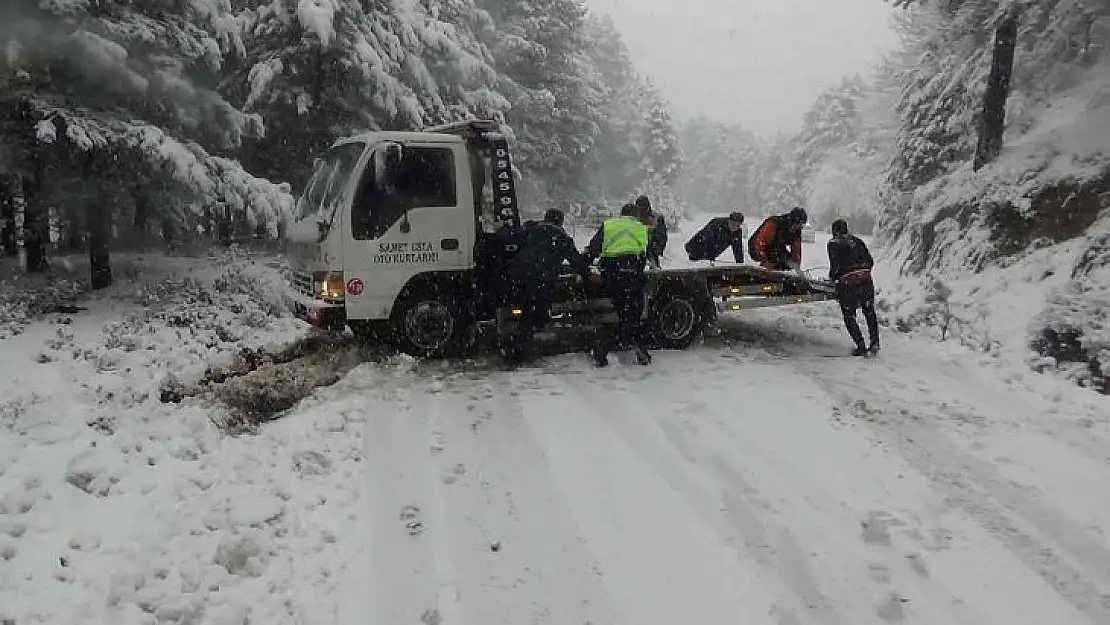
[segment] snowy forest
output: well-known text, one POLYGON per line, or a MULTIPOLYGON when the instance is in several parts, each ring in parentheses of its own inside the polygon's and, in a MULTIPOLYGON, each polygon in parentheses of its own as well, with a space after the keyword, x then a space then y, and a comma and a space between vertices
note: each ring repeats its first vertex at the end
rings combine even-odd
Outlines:
MULTIPOLYGON (((676 120, 665 98, 635 66, 612 22, 589 11, 581 0, 189 0, 182 2, 16 0, 0 7, 3 64, 0 79, 0 250, 8 257, 22 249, 29 272, 45 272, 51 255, 89 253, 92 289, 111 284, 110 250, 201 248, 217 240, 277 239, 316 154, 339 137, 370 129, 412 129, 472 117, 497 119, 510 131, 521 176, 522 207, 532 216, 550 207, 601 206, 613 211, 636 193, 648 193, 670 218, 741 210, 756 218, 804 205, 818 227, 844 216, 856 231, 875 234, 901 270, 906 302, 919 300, 942 275, 949 280, 1020 263, 1037 250, 1056 250, 1079 267, 1051 268, 1053 279, 1031 297, 1050 300, 1064 317, 1102 306, 1087 285, 1105 268, 1107 241, 1097 237, 1110 180, 1107 110, 1110 106, 1110 4, 1088 0, 893 0, 900 46, 869 71, 837 79, 813 101, 797 132, 770 137, 742 121, 676 120), (1010 40, 1011 70, 992 106, 984 104, 1002 38, 1010 40), (995 147, 983 152, 986 118, 998 128, 995 147)), ((1084 336, 1103 336, 1102 321, 1084 336)))
MULTIPOLYGON (((1013 65, 1012 89, 1006 108, 1006 145, 1020 145, 1043 156, 1005 182, 1014 182, 1014 200, 1079 171, 1046 170, 1054 149, 1065 154, 1071 149, 1096 148, 1101 133, 1082 130, 1105 114, 1107 68, 1110 63, 1110 4, 1080 0, 897 0, 895 23, 902 45, 871 72, 848 77, 823 92, 812 104, 797 134, 763 137, 757 129, 699 119, 681 125, 679 136, 687 167, 679 185, 686 202, 710 212, 737 210, 766 214, 801 204, 824 225, 841 215, 852 219, 866 232, 883 216, 885 232, 895 239, 913 219, 903 202, 908 192, 921 191, 915 207, 925 207, 948 182, 968 181, 965 165, 972 166, 996 29, 1009 18, 1017 19, 1017 53, 1013 65), (1054 147, 1044 143, 1051 131, 1071 131, 1067 139, 1079 140, 1054 147), (1050 118, 1044 114, 1053 107, 1058 111, 1050 118), (1069 103, 1066 112, 1053 105, 1069 103)), ((1098 158, 1087 164, 1098 171, 1098 158)))
POLYGON ((126 625, 627 623, 1110 625, 1110 497, 1110 400, 1110 0, 855 0, 652 1, 604 0, 0 0, 0 625, 107 623, 126 625), (424 143, 410 136, 321 154, 341 138, 371 130, 417 130, 471 119, 494 120, 424 143), (796 114, 796 126, 778 133, 747 118, 715 119, 682 109, 682 97, 706 111, 796 114), (812 227, 772 220, 773 259, 748 247, 763 218, 805 206, 812 227), (605 219, 645 193, 671 229, 605 219), (848 60, 847 36, 866 48, 892 33, 868 26, 889 17, 895 36, 871 67, 848 60), (705 99, 702 86, 758 95, 752 103, 705 99), (751 58, 776 61, 749 76, 720 67, 751 58), (483 233, 484 208, 485 191, 505 228, 483 233), (828 50, 844 70, 823 70, 805 50, 828 50), (801 102, 786 102, 785 83, 811 89, 801 102), (698 89, 669 90, 668 70, 698 89), (553 207, 568 212, 521 228, 553 207))
POLYGON ((643 189, 666 193, 679 172, 673 143, 655 139, 674 137, 664 99, 635 70, 611 21, 588 13, 581 0, 372 0, 189 0, 182 2, 108 2, 17 0, 0 6, 0 39, 4 52, 0 84, 0 198, 3 203, 1 249, 13 256, 23 243, 30 272, 46 270, 49 254, 91 250, 94 288, 110 284, 109 250, 241 237, 276 238, 316 156, 336 139, 370 129, 408 130, 473 117, 501 120, 512 133, 526 211, 540 212, 549 206, 612 201, 643 189))

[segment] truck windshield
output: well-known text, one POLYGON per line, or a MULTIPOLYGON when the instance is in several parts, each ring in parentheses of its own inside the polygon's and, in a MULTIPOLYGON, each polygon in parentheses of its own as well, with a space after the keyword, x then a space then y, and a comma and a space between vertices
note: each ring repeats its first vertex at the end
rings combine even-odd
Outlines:
POLYGON ((341 145, 333 148, 318 162, 304 191, 298 201, 295 213, 297 222, 312 220, 327 227, 331 224, 347 183, 352 177, 359 159, 365 149, 365 143, 355 142, 341 145))

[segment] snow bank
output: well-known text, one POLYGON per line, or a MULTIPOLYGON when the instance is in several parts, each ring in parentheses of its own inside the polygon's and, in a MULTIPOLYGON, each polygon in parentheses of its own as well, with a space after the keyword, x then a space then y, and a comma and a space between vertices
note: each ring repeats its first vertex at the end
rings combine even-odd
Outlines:
MULTIPOLYGON (((275 298, 279 264, 267 258, 233 252, 198 260, 145 256, 116 257, 116 285, 78 302, 88 310, 72 315, 54 315, 23 326, 21 333, 0 339, 0 619, 14 623, 181 623, 239 625, 248 622, 334 622, 337 594, 350 553, 361 463, 361 428, 352 426, 358 395, 319 411, 310 397, 299 417, 262 428, 255 436, 229 437, 213 423, 224 411, 198 401, 161 404, 158 391, 169 374, 188 381, 214 362, 229 361, 241 349, 289 344, 302 336, 307 326, 286 316, 275 298)), ((355 374, 343 383, 369 385, 366 375, 355 374)))
POLYGON ((886 225, 887 235, 894 234, 885 260, 891 267, 885 280, 895 287, 887 303, 898 323, 907 328, 921 321, 936 304, 924 301, 928 285, 939 283, 952 290, 946 304, 951 310, 950 318, 972 345, 1025 360, 1039 368, 1058 364, 1085 384, 1109 369, 1105 307, 1110 281, 1105 250, 1110 233, 1110 103, 1110 66, 1093 69, 1079 86, 1056 97, 1041 107, 1022 112, 1024 133, 1010 136, 998 161, 975 173, 969 164, 918 189, 908 215, 886 225), (1059 349, 1039 350, 1051 357, 1051 363, 1032 353, 1031 346, 1042 344, 1044 330, 1081 337, 1081 365, 1061 363, 1059 349))

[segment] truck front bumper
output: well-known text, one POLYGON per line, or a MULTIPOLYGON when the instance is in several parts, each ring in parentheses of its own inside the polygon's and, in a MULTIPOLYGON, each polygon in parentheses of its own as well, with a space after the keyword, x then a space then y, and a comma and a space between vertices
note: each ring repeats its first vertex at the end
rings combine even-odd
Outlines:
POLYGON ((305 321, 316 327, 331 329, 340 329, 346 326, 346 313, 344 305, 331 303, 321 300, 314 300, 310 302, 298 301, 291 302, 291 307, 296 317, 305 321))

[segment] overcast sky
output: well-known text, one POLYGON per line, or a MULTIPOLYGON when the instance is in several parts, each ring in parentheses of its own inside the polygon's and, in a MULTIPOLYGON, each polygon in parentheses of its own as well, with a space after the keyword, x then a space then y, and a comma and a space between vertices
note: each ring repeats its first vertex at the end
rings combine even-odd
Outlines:
POLYGON ((884 0, 585 0, 593 10, 611 15, 639 71, 648 74, 672 104, 676 116, 686 117, 701 114, 714 119, 737 122, 756 133, 770 137, 780 130, 790 132, 797 129, 805 112, 822 89, 837 83, 843 76, 858 73, 868 76, 872 65, 898 42, 889 24, 891 8, 884 0))

